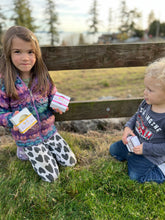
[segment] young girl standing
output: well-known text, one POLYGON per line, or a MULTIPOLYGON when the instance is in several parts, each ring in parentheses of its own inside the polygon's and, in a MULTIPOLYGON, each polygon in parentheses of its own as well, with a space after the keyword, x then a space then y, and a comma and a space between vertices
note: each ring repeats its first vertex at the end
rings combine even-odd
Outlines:
POLYGON ((42 59, 41 51, 36 37, 29 29, 19 26, 13 26, 8 29, 4 37, 2 55, 0 61, 0 125, 11 129, 11 132, 18 148, 17 153, 23 160, 25 155, 31 163, 36 172, 44 181, 51 182, 58 178, 59 172, 58 163, 64 166, 74 166, 76 163, 76 159, 74 154, 63 138, 58 133, 54 124, 55 120, 53 109, 50 108, 50 104, 57 90, 42 59), (10 121, 11 118, 25 107, 30 111, 37 120, 36 124, 24 134, 21 134, 18 130, 10 121))
POLYGON ((110 147, 110 154, 114 157, 120 161, 127 160, 129 177, 132 179, 142 183, 152 181, 159 183, 165 182, 165 58, 156 61, 148 66, 144 80, 145 89, 144 92, 144 99, 140 105, 137 111, 130 119, 126 124, 125 127, 122 138, 122 140, 112 144, 110 147), (129 135, 134 136, 136 135, 140 141, 140 145, 134 147, 133 152, 129 152, 126 146, 128 143, 127 138, 129 135))

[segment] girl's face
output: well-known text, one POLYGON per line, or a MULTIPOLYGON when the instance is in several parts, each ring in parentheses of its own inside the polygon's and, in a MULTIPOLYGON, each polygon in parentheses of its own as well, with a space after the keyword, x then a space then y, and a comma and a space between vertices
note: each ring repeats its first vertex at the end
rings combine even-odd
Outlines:
POLYGON ((26 77, 25 78, 30 76, 31 69, 32 69, 36 61, 36 58, 33 47, 32 48, 32 43, 30 42, 25 41, 20 38, 16 37, 12 39, 11 54, 11 58, 12 62, 17 69, 19 70, 22 77, 26 77))
POLYGON ((144 94, 144 98, 148 104, 151 104, 154 109, 156 107, 158 109, 159 109, 163 107, 164 109, 165 103, 165 87, 163 90, 162 83, 160 81, 154 78, 150 77, 145 77, 144 82, 145 87, 144 94))

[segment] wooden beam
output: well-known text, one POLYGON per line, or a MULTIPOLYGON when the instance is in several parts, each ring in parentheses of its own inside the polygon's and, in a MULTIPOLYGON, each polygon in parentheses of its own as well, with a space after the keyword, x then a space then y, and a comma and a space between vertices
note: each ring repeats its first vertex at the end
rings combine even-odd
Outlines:
POLYGON ((136 112, 139 105, 142 100, 143 99, 138 98, 136 99, 124 99, 120 100, 120 99, 101 101, 91 101, 71 102, 69 105, 69 111, 61 115, 57 114, 55 114, 56 118, 56 121, 61 121, 80 120, 97 119, 108 118, 129 117, 130 117, 136 112))
MULTIPOLYGON (((165 43, 134 43, 130 44, 120 44, 98 45, 76 46, 68 46, 46 47, 41 47, 43 58, 49 70, 61 70, 84 69, 90 69, 105 68, 124 67, 145 66, 156 59, 165 56, 165 43)), ((1 55, 1 49, 0 52, 1 55)))
POLYGON ((83 69, 90 69, 105 68, 124 67, 145 66, 157 59, 161 57, 165 56, 165 43, 139 43, 135 44, 121 44, 99 45, 76 46, 50 47, 41 47, 42 51, 43 57, 47 66, 49 70, 60 70, 83 69))

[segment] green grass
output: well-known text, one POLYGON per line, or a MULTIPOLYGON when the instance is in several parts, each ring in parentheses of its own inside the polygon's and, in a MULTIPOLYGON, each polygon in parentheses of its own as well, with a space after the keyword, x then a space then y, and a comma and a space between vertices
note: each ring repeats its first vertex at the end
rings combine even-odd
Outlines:
POLYGON ((0 161, 0 207, 1 219, 55 219, 59 220, 66 219, 70 220, 75 219, 79 220, 87 219, 91 220, 118 219, 135 219, 139 220, 158 219, 164 219, 165 215, 164 211, 165 207, 165 188, 164 184, 159 185, 155 183, 149 183, 141 184, 130 180, 127 174, 127 167, 126 163, 120 163, 111 158, 108 153, 109 144, 118 139, 121 135, 106 133, 90 132, 90 134, 82 135, 64 132, 61 132, 63 136, 68 142, 76 154, 79 163, 73 168, 64 168, 60 167, 60 178, 54 183, 48 183, 41 181, 39 177, 33 171, 29 162, 23 162, 18 160, 15 155, 16 149, 15 144, 1 148, 0 161))
MULTIPOLYGON (((101 220, 165 220, 165 184, 150 183, 140 184, 129 179, 127 172, 127 164, 118 162, 109 155, 109 145, 121 138, 122 131, 108 130, 110 131, 91 131, 84 135, 63 131, 59 131, 66 140, 76 155, 78 163, 75 167, 71 168, 60 167, 60 177, 56 182, 52 183, 43 182, 35 173, 28 161, 22 162, 16 158, 16 146, 14 143, 2 145, 0 149, 0 219, 5 220, 40 220, 101 220)), ((102 70, 103 72, 96 70, 92 73, 92 69, 89 74, 85 71, 57 72, 51 72, 60 91, 73 97, 77 100, 90 99, 95 99, 101 96, 109 96, 126 97, 129 91, 133 97, 143 95, 143 81, 144 69, 139 68, 136 76, 135 71, 133 67, 127 76, 123 70, 120 77, 120 71, 116 74, 111 70, 102 70), (79 86, 79 91, 76 90, 79 86), (129 80, 125 78, 128 76, 129 80), (92 93, 93 87, 95 88, 92 93)))
POLYGON ((51 72, 51 75, 55 83, 58 90, 66 94, 71 97, 75 100, 96 100, 103 96, 107 97, 110 96, 118 98, 137 97, 143 96, 144 85, 143 82, 144 77, 145 67, 132 67, 130 68, 122 68, 106 69, 84 70, 60 71, 51 72))

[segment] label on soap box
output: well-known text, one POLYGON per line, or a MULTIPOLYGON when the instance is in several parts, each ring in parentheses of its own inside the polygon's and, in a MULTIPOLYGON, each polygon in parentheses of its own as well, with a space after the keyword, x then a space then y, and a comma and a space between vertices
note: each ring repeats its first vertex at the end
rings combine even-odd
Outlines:
POLYGON ((53 98, 52 103, 51 101, 50 107, 55 108, 57 108, 63 112, 65 112, 68 106, 70 101, 70 97, 58 92, 57 91, 53 98))
POLYGON ((36 119, 32 114, 27 108, 22 109, 18 114, 17 114, 13 116, 10 120, 13 124, 14 126, 15 124, 18 128, 21 134, 22 132, 23 134, 30 129, 33 125, 37 123, 37 120, 36 119))
POLYGON ((133 152, 133 148, 136 146, 140 145, 140 144, 139 140, 137 136, 130 136, 128 137, 127 138, 128 144, 126 144, 127 148, 130 152, 133 152))

